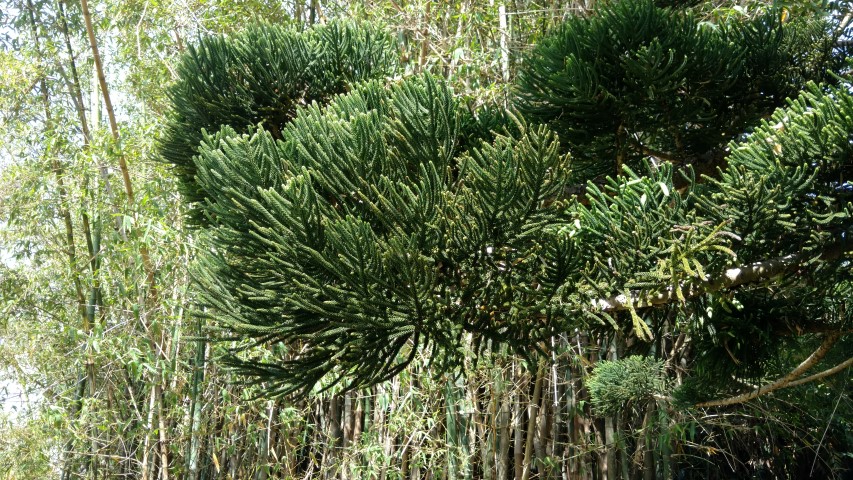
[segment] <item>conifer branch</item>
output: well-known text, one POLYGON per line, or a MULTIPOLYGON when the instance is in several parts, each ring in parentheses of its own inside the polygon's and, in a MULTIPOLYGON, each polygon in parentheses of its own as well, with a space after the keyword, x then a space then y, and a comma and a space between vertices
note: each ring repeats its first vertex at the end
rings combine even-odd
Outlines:
POLYGON ((830 376, 834 375, 853 365, 853 357, 850 357, 845 361, 833 367, 812 375, 792 382, 785 386, 785 388, 792 387, 812 382, 830 376))
MULTIPOLYGON (((809 369, 818 363, 828 352, 841 336, 841 334, 836 332, 827 335, 822 343, 812 354, 793 370, 786 375, 771 383, 760 387, 750 392, 745 393, 722 399, 698 403, 694 406, 700 408, 717 407, 738 404, 751 400, 757 397, 788 386, 809 369)), ((822 375, 824 372, 815 375, 815 379, 823 377, 817 377, 817 375, 822 375)))
MULTIPOLYGON (((814 256, 809 253, 797 253, 753 263, 745 266, 727 269, 720 277, 699 284, 689 283, 681 285, 680 289, 685 299, 693 298, 706 293, 711 293, 769 279, 782 274, 799 266, 814 256)), ((592 302, 594 308, 601 312, 610 312, 626 310, 630 308, 645 308, 668 304, 678 300, 676 289, 671 286, 657 293, 631 292, 630 297, 625 294, 615 295, 605 299, 597 299, 592 302)), ((837 260, 844 255, 847 243, 845 234, 841 242, 834 243, 824 248, 820 256, 820 260, 827 261, 837 260)))
POLYGON ((668 161, 676 165, 685 163, 684 159, 667 152, 656 150, 645 145, 630 136, 628 142, 637 149, 644 155, 653 157, 660 160, 668 161))

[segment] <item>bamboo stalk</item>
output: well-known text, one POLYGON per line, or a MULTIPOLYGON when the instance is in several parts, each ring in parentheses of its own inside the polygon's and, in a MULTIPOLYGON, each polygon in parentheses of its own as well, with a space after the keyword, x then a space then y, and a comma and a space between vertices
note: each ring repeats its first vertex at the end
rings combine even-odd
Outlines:
POLYGON ((497 367, 495 382, 496 386, 494 393, 496 407, 495 426, 496 441, 495 442, 495 458, 496 478, 501 479, 509 478, 509 460, 511 416, 511 402, 505 369, 501 367, 497 367))
POLYGON ((354 424, 354 413, 352 392, 345 392, 343 400, 342 432, 341 444, 342 448, 347 448, 352 443, 352 439, 354 424))
POLYGON ((256 464, 256 469, 255 480, 266 480, 269 474, 269 455, 272 445, 273 419, 275 412, 275 402, 269 400, 267 403, 266 424, 264 433, 259 442, 258 462, 256 464))
MULTIPOLYGON (((67 16, 65 10, 65 0, 57 0, 60 29, 63 35, 71 73, 71 79, 66 82, 77 114, 83 136, 83 151, 89 151, 91 139, 90 126, 86 116, 81 85, 67 23, 67 16)), ((101 231, 99 217, 96 217, 96 225, 93 236, 90 219, 87 211, 85 199, 88 192, 88 179, 85 175, 81 182, 83 194, 83 205, 81 209, 81 223, 84 237, 86 241, 93 284, 91 288, 94 294, 95 302, 92 304, 102 310, 102 317, 106 313, 103 309, 103 302, 98 273, 100 269, 100 239, 101 231)), ((112 195, 112 191, 108 169, 103 163, 99 163, 98 167, 105 194, 109 199, 112 195)), ((119 211, 114 207, 113 212, 117 223, 119 220, 119 211)), ((93 322, 94 312, 88 316, 93 322)))
POLYGON ((160 466, 160 480, 168 480, 168 476, 169 468, 167 430, 164 415, 164 399, 162 393, 162 378, 157 378, 155 385, 158 405, 157 412, 158 422, 160 466))
POLYGON ((510 77, 509 64, 509 38, 510 34, 509 29, 507 11, 505 3, 502 1, 499 5, 498 19, 499 18, 500 44, 501 68, 502 78, 504 82, 509 82, 510 77))
POLYGON ((607 474, 605 478, 616 480, 617 476, 616 444, 615 439, 616 434, 613 417, 604 417, 605 458, 604 466, 607 474))
POLYGON ((522 370, 521 366, 516 364, 514 367, 514 372, 517 379, 517 386, 514 390, 513 395, 513 428, 514 476, 515 480, 522 480, 524 469, 523 466, 524 462, 523 447, 523 427, 522 429, 523 417, 522 402, 521 397, 529 382, 522 370))
MULTIPOLYGON (((57 181, 57 189, 59 194, 60 212, 65 230, 65 247, 74 290, 77 301, 77 308, 81 318, 84 332, 89 333, 91 326, 86 311, 86 301, 82 289, 82 285, 77 264, 77 257, 72 220, 68 206, 68 193, 64 183, 64 169, 57 155, 53 155, 51 159, 52 169, 57 181)), ((51 138, 54 128, 50 105, 49 91, 44 74, 40 74, 39 81, 45 117, 46 137, 51 138)), ((27 8, 29 16, 33 43, 39 63, 43 61, 32 0, 27 0, 27 8)))
MULTIPOLYGON (((617 480, 619 473, 617 469, 617 445, 618 441, 617 436, 618 434, 617 419, 611 416, 604 417, 605 433, 605 461, 609 479, 617 480)), ((605 340, 608 345, 607 350, 607 359, 613 361, 618 360, 618 355, 616 347, 616 338, 609 341, 605 340)), ((662 337, 661 341, 665 341, 662 337)))
POLYGON ((540 397, 541 397, 544 372, 542 365, 537 368, 536 378, 534 386, 534 391, 528 407, 528 428, 524 451, 524 467, 522 475, 522 480, 527 480, 530 476, 531 470, 533 463, 534 436, 537 429, 537 423, 540 397))
POLYGON ((550 403, 548 393, 550 386, 550 376, 546 374, 547 370, 543 365, 543 381, 542 392, 540 396, 539 412, 538 414, 536 434, 534 438, 534 450, 536 453, 536 458, 544 459, 547 455, 547 447, 550 441, 551 431, 550 433, 551 417, 552 411, 550 407, 550 403))
POLYGON ((429 21, 431 14, 432 0, 427 0, 425 8, 425 12, 421 20, 421 26, 420 30, 421 40, 421 45, 418 62, 418 71, 422 70, 425 66, 427 57, 430 47, 430 42, 429 21))
POLYGON ((187 457, 187 470, 189 474, 189 480, 198 480, 200 475, 199 464, 200 445, 201 441, 200 436, 201 415, 203 399, 203 392, 201 388, 204 378, 206 353, 207 345, 201 337, 202 331, 202 320, 198 319, 197 327, 199 338, 196 342, 196 353, 192 370, 191 384, 190 389, 192 413, 190 419, 190 424, 189 428, 190 434, 189 451, 187 457))
MULTIPOLYGON (((104 101, 112 134, 115 141, 118 142, 120 138, 116 119, 111 99, 107 85, 92 22, 87 0, 81 0, 82 12, 92 52, 97 75, 104 101)), ((125 190, 128 197, 128 203, 132 205, 135 201, 134 193, 127 165, 123 155, 119 155, 118 161, 124 182, 125 190)))
POLYGON ((140 476, 141 480, 151 480, 151 435, 153 431, 154 415, 154 411, 156 403, 156 384, 151 386, 151 392, 149 398, 149 404, 146 418, 145 437, 143 448, 143 456, 140 467, 141 472, 140 476))
MULTIPOLYGON (((118 160, 127 198, 128 205, 132 210, 135 205, 135 196, 127 164, 121 149, 121 141, 114 110, 108 88, 93 26, 87 0, 81 0, 81 8, 98 79, 113 138, 119 152, 118 160)), ((143 244, 139 250, 149 289, 148 293, 151 300, 156 302, 157 296, 157 288, 155 278, 155 269, 150 257, 147 247, 143 244)))
POLYGON ((362 432, 364 431, 365 415, 365 400, 360 392, 354 392, 354 401, 356 404, 354 412, 353 427, 351 442, 355 447, 360 443, 362 432))
MULTIPOLYGON (((68 265, 77 302, 78 313, 81 317, 82 328, 89 341, 91 336, 93 317, 89 314, 82 288, 82 283, 77 265, 77 256, 73 225, 68 204, 68 192, 64 183, 64 169, 56 154, 51 159, 52 169, 56 177, 59 196, 59 210, 64 224, 66 253, 68 260, 68 265)), ((44 74, 40 74, 39 81, 45 117, 46 136, 50 138, 54 130, 48 86, 44 74)), ((94 363, 90 346, 87 344, 84 370, 86 379, 80 387, 80 400, 88 385, 89 396, 94 396, 94 363)), ((30 22, 31 34, 38 61, 43 63, 40 41, 38 33, 34 6, 31 0, 27 0, 27 9, 30 22)), ((97 436, 93 434, 91 447, 92 451, 89 459, 90 473, 96 477, 97 453, 98 449, 97 436)), ((63 475, 71 471, 64 469, 63 475)), ((68 452, 73 445, 69 444, 68 452)))

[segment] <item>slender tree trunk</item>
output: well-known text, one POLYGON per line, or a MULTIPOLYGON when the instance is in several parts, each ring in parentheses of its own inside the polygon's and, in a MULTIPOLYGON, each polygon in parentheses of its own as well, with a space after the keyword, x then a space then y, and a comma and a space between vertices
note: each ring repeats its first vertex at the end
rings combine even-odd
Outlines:
POLYGON ((465 18, 468 7, 467 1, 463 1, 459 3, 460 7, 457 17, 457 23, 455 35, 454 34, 452 45, 454 54, 451 57, 447 70, 446 80, 450 81, 454 77, 459 63, 465 60, 455 54, 457 49, 461 49, 462 54, 465 55, 466 48, 463 46, 467 46, 463 33, 463 19, 465 18))
POLYGON ((589 360, 584 353, 588 351, 589 339, 585 334, 577 333, 574 339, 577 348, 576 363, 572 369, 572 396, 573 434, 574 458, 576 458, 575 469, 579 478, 590 479, 594 478, 595 465, 593 455, 590 450, 590 442, 595 434, 594 424, 591 418, 585 414, 589 407, 581 410, 581 402, 588 400, 582 379, 586 376, 584 365, 588 365, 595 360, 590 356, 589 360))
MULTIPOLYGON (((552 412, 548 392, 550 382, 547 370, 543 365, 543 384, 539 408, 536 437, 534 441, 534 445, 536 453, 536 458, 542 459, 546 458, 551 435, 550 427, 552 419, 552 412)), ((543 474, 540 470, 540 478, 543 478, 543 474)))
MULTIPOLYGON (((324 456, 327 461, 328 469, 333 472, 339 467, 339 461, 342 457, 341 452, 341 447, 343 440, 342 420, 341 416, 343 404, 341 395, 333 394, 329 401, 328 415, 329 423, 327 447, 328 454, 324 456)), ((334 473, 327 478, 337 475, 334 473)))
POLYGON ((505 369, 499 366, 497 369, 495 382, 497 386, 493 393, 495 406, 495 432, 496 436, 495 447, 495 458, 496 478, 501 479, 510 479, 509 466, 510 434, 511 420, 511 399, 509 393, 512 384, 507 382, 505 369))
MULTIPOLYGON (((605 437, 605 462, 608 474, 608 478, 614 480, 618 479, 619 475, 617 468, 618 441, 617 437, 618 425, 617 419, 611 416, 604 419, 605 437)), ((607 358, 612 361, 618 360, 618 354, 616 346, 616 338, 608 342, 607 354, 607 358)))
MULTIPOLYGON (((57 4, 59 16, 59 24, 62 32, 67 53, 71 76, 67 83, 68 89, 71 95, 83 136, 83 150, 88 151, 90 146, 91 134, 85 111, 81 85, 67 23, 67 16, 65 12, 65 0, 59 0, 57 4)), ((92 288, 96 302, 92 306, 102 307, 100 283, 98 276, 100 260, 100 238, 93 240, 89 217, 86 206, 85 199, 88 194, 88 175, 84 175, 82 182, 84 203, 81 212, 81 222, 88 250, 93 283, 92 288)), ((108 199, 112 197, 109 173, 105 165, 99 164, 100 175, 104 186, 104 191, 108 199)), ((100 237, 100 220, 96 228, 96 234, 100 237)), ((118 211, 113 212, 118 219, 118 211)))
POLYGON ((353 430, 354 426, 354 417, 353 398, 354 392, 347 392, 344 394, 343 403, 342 432, 341 447, 345 449, 352 443, 353 430))
POLYGON ((294 5, 294 19, 297 25, 300 27, 303 25, 304 19, 304 0, 295 0, 294 5))
POLYGON ((319 0, 311 0, 310 17, 310 22, 312 25, 318 22, 325 22, 325 17, 322 10, 322 7, 319 0))
POLYGON ((561 380, 561 363, 557 355, 558 351, 564 349, 563 342, 557 343, 555 338, 551 337, 551 379, 553 398, 550 406, 551 412, 550 433, 551 431, 549 446, 547 450, 547 455, 555 461, 554 473, 551 478, 560 478, 564 472, 565 462, 565 456, 559 446, 564 443, 564 432, 561 428, 564 422, 563 414, 564 412, 562 403, 564 386, 561 380))
MULTIPOLYGON (((107 85, 96 39, 90 14, 87 0, 81 0, 81 6, 95 66, 112 134, 118 148, 120 148, 119 142, 120 138, 113 106, 107 85)), ((129 204, 135 204, 134 193, 127 165, 124 156, 120 154, 118 159, 129 204)))
POLYGON ((65 0, 57 1, 59 26, 62 32, 67 54, 69 57, 69 65, 71 72, 71 78, 68 85, 83 134, 84 148, 88 147, 91 137, 88 123, 86 118, 79 77, 77 70, 73 49, 67 24, 67 20, 65 10, 65 0))
MULTIPOLYGON (((118 150, 118 161, 123 180, 128 205, 132 210, 135 205, 135 196, 127 164, 121 149, 121 141, 114 110, 109 92, 90 14, 87 0, 81 0, 81 6, 95 66, 113 139, 118 150)), ((155 279, 155 270, 147 248, 143 243, 140 247, 140 254, 149 289, 148 294, 153 302, 157 297, 157 291, 155 279)))
POLYGON ((517 380, 517 386, 514 390, 513 399, 513 420, 512 418, 513 428, 514 476, 515 480, 519 480, 523 479, 524 465, 523 438, 523 429, 522 427, 524 414, 522 408, 522 399, 521 401, 522 392, 526 390, 529 381, 527 377, 523 372, 520 366, 516 365, 514 368, 517 380))
POLYGON ((229 433, 230 431, 229 439, 231 452, 228 461, 229 468, 228 469, 231 480, 238 478, 238 468, 240 467, 239 448, 239 441, 241 426, 242 422, 238 419, 234 419, 229 426, 229 433))
POLYGON ((269 455, 272 444, 271 442, 272 436, 273 418, 276 411, 275 402, 271 401, 267 401, 267 414, 265 434, 260 437, 259 444, 258 461, 256 466, 257 470, 254 480, 266 480, 269 475, 269 455))
POLYGON ((537 429, 537 424, 539 405, 542 389, 544 373, 544 368, 540 365, 537 370, 534 388, 533 396, 530 401, 528 408, 528 427, 524 453, 524 468, 522 476, 522 480, 527 480, 530 475, 534 460, 533 457, 534 445, 534 436, 537 429))
MULTIPOLYGON (((62 454, 63 458, 61 465, 61 472, 60 476, 61 480, 69 480, 72 478, 75 461, 73 453, 74 445, 73 438, 69 438, 66 443, 65 449, 62 454)), ((71 417, 76 418, 82 407, 82 400, 85 394, 86 383, 86 379, 85 375, 81 375, 78 379, 76 387, 74 391, 74 399, 71 408, 71 417)))
POLYGON ((648 403, 642 422, 642 433, 639 437, 634 455, 634 465, 642 465, 641 473, 644 480, 653 480, 655 476, 654 458, 652 453, 651 436, 650 431, 652 426, 654 407, 654 403, 648 403))
POLYGON ((168 449, 167 430, 164 415, 165 417, 164 399, 162 393, 162 379, 158 378, 155 387, 157 396, 158 406, 157 410, 159 439, 160 471, 160 480, 168 480, 168 468, 169 464, 168 455, 168 449))
POLYGON ((199 480, 200 471, 199 468, 199 457, 201 440, 200 435, 201 434, 200 427, 202 420, 201 415, 203 400, 203 392, 201 388, 204 381, 204 375, 207 344, 201 337, 202 333, 201 328, 201 318, 198 321, 198 332, 199 338, 196 342, 196 351, 195 362, 192 373, 191 382, 192 413, 190 421, 190 433, 189 452, 187 456, 187 469, 189 476, 189 480, 199 480))
POLYGON ((421 26, 420 30, 421 40, 421 46, 418 61, 418 71, 421 71, 425 66, 430 46, 430 38, 429 25, 431 14, 432 0, 427 0, 423 16, 421 20, 421 26))
POLYGON ((490 424, 494 417, 493 413, 494 403, 490 401, 485 405, 486 411, 481 411, 481 401, 476 380, 472 379, 469 384, 471 403, 474 407, 474 412, 472 417, 473 423, 476 429, 476 433, 472 440, 472 445, 479 445, 480 466, 482 471, 482 478, 486 480, 492 480, 494 477, 494 469, 492 451, 492 445, 493 437, 490 431, 490 424))
POLYGON ((145 438, 143 448, 143 456, 140 468, 141 472, 141 480, 152 480, 151 473, 151 461, 152 457, 151 452, 151 437, 153 430, 155 411, 157 403, 156 392, 157 388, 155 383, 151 388, 150 392, 145 431, 145 438))
POLYGON ((360 392, 354 392, 354 400, 356 403, 354 414, 353 430, 352 437, 352 442, 356 447, 360 444, 362 432, 365 430, 365 402, 366 400, 360 392))
POLYGON ((377 434, 377 443, 382 446, 382 452, 383 454, 381 458, 382 464, 380 468, 380 480, 385 480, 387 473, 385 463, 387 456, 385 449, 386 423, 385 409, 381 405, 381 398, 385 393, 385 389, 383 385, 378 385, 374 387, 374 394, 372 398, 373 408, 373 424, 377 434))
POLYGON ((505 3, 502 1, 499 5, 499 15, 500 44, 501 68, 502 78, 504 82, 509 82, 510 78, 509 59, 509 40, 510 36, 507 12, 505 3))
MULTIPOLYGON (((89 333, 91 326, 86 311, 86 301, 83 291, 79 272, 72 220, 69 209, 68 193, 64 181, 64 169, 59 159, 58 154, 54 154, 51 159, 52 168, 57 181, 57 188, 59 195, 59 205, 60 215, 63 220, 65 231, 65 244, 67 257, 77 304, 77 310, 81 317, 81 322, 84 332, 89 333)), ((43 74, 39 79, 41 94, 45 116, 46 131, 45 138, 52 139, 54 132, 53 121, 51 111, 49 90, 43 74)), ((34 11, 34 7, 31 0, 27 0, 27 8, 31 25, 31 33, 38 61, 43 62, 34 11)))

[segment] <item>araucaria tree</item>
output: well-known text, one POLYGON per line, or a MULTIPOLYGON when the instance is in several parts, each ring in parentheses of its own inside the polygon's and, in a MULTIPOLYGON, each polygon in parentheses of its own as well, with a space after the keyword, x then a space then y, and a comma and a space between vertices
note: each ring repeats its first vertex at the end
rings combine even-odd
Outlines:
MULTIPOLYGON (((440 80, 427 74, 389 81, 393 68, 383 35, 364 27, 331 25, 318 39, 341 69, 326 69, 327 55, 300 57, 304 35, 259 27, 233 41, 210 40, 186 57, 173 96, 176 114, 163 152, 175 164, 198 223, 201 242, 193 272, 203 313, 229 341, 223 360, 274 396, 336 388, 355 389, 383 382, 404 370, 418 352, 429 352, 434 373, 458 372, 468 357, 507 346, 533 367, 554 353, 555 338, 597 338, 592 349, 603 363, 580 365, 596 414, 611 426, 604 443, 613 446, 613 479, 640 468, 652 476, 687 475, 703 461, 675 451, 714 437, 719 426, 704 423, 693 437, 675 427, 706 408, 726 408, 803 384, 801 393, 852 365, 850 356, 853 112, 842 38, 845 27, 817 15, 788 19, 787 12, 772 10, 750 19, 726 18, 710 21, 692 12, 636 0, 608 3, 588 17, 572 19, 537 46, 525 61, 516 89, 517 107, 504 115, 504 127, 489 133, 440 80)), ((795 477, 801 456, 768 466, 775 475, 795 477)), ((758 471, 748 457, 730 469, 745 474, 758 471)), ((586 361, 579 339, 574 354, 586 361)))

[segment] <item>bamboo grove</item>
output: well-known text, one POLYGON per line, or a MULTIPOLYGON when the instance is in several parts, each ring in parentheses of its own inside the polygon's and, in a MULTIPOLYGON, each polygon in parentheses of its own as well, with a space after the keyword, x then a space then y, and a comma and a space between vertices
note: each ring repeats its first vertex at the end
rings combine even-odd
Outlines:
POLYGON ((851 471, 850 334, 853 99, 847 55, 850 16, 845 3, 605 2, 370 2, 359 4, 223 2, 215 8, 175 3, 77 4, 62 1, 11 4, 11 27, 22 33, 4 43, 3 72, 10 80, 2 126, 11 136, 0 145, 13 158, 26 158, 3 168, 0 300, 5 322, 0 351, 9 385, 37 398, 2 423, 0 470, 8 478, 265 479, 269 478, 430 479, 840 478, 851 471), (128 70, 112 77, 106 67, 123 59, 128 70), (99 27, 131 33, 110 42, 99 27), (222 12, 265 20, 248 26, 222 12))

